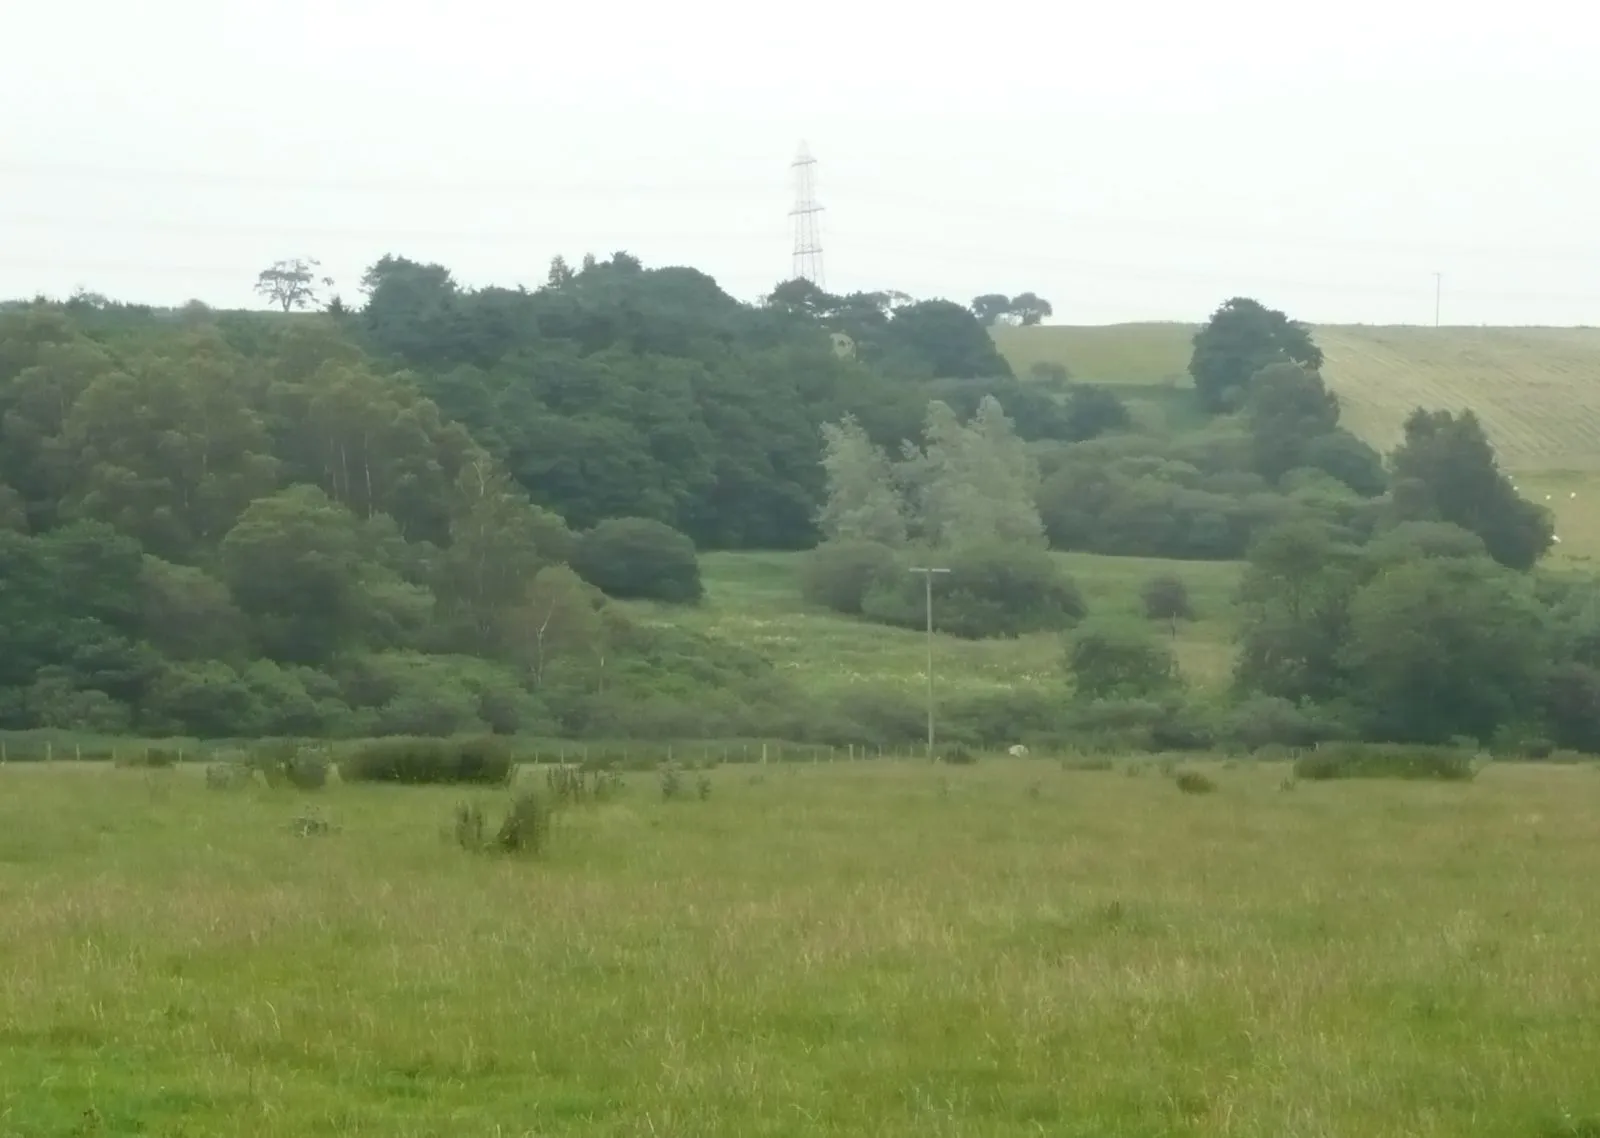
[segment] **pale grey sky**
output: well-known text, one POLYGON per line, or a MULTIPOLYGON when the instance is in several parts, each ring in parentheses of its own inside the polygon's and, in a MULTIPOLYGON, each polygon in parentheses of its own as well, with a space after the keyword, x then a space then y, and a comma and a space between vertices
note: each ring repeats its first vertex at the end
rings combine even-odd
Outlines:
POLYGON ((1238 0, 960 6, 835 0, 774 6, 718 0, 562 5, 483 0, 102 0, 0 1, 7 56, 0 92, 0 295, 67 294, 79 285, 123 299, 251 306, 254 273, 277 258, 315 255, 351 298, 362 268, 386 251, 447 264, 466 285, 540 283, 550 256, 628 249, 649 264, 692 263, 748 299, 790 274, 789 163, 802 137, 817 155, 828 286, 837 291, 885 287, 966 301, 979 292, 1035 290, 1054 301, 1058 322, 1202 318, 1226 296, 1246 293, 1312 321, 1432 322, 1434 272, 1443 272, 1445 323, 1600 323, 1599 15, 1589 3, 1355 0, 1311 6, 1238 0))

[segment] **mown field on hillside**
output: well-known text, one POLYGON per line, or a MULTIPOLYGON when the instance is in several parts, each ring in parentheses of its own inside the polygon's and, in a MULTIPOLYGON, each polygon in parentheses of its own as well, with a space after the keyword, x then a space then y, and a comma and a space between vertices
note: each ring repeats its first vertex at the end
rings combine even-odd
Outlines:
MULTIPOLYGON (((889 761, 714 770, 709 799, 663 802, 653 775, 631 775, 619 800, 566 814, 542 860, 467 853, 446 838, 458 791, 335 786, 319 793, 206 790, 196 770, 118 771, 102 765, 0 768, 0 1133, 38 1138, 98 1135, 420 1138, 425 1135, 966 1136, 1556 1138, 1600 1131, 1600 916, 1590 888, 1600 777, 1592 768, 1494 766, 1468 784, 1309 783, 1283 793, 1281 765, 1208 766, 1218 791, 1190 797, 1149 767, 1086 772, 1038 758, 955 768, 889 761), (311 803, 331 832, 303 838, 291 824, 311 803)), ((502 792, 471 793, 497 810, 502 792)))
MULTIPOLYGON (((707 600, 695 609, 637 604, 630 607, 650 619, 699 630, 755 649, 814 690, 825 691, 867 683, 920 688, 925 682, 928 638, 921 632, 887 627, 804 606, 799 595, 801 555, 780 553, 710 553, 701 557, 707 600)), ((1181 669, 1192 685, 1204 689, 1225 683, 1232 665, 1233 596, 1242 567, 1233 563, 1182 562, 1065 553, 1057 557, 1085 595, 1091 614, 1141 619, 1139 589, 1146 580, 1159 574, 1177 574, 1188 586, 1198 619, 1178 625, 1175 648, 1181 669)), ((1062 684, 1062 637, 1039 633, 1010 640, 967 641, 936 635, 935 672, 942 691, 974 692, 989 689, 1062 684)))
MULTIPOLYGON (((1382 450, 1396 443, 1404 417, 1416 406, 1472 410, 1482 419, 1504 467, 1515 473, 1524 492, 1554 510, 1561 542, 1552 560, 1590 562, 1600 558, 1600 388, 1600 328, 1444 328, 1360 326, 1316 326, 1313 333, 1326 354, 1325 378, 1341 398, 1346 425, 1382 450)), ((1056 326, 996 329, 997 345, 1021 373, 1038 361, 1063 365, 1076 378, 1126 388, 1130 400, 1170 419, 1179 414, 1192 336, 1198 327, 1184 324, 1126 324, 1094 327, 1056 326)))

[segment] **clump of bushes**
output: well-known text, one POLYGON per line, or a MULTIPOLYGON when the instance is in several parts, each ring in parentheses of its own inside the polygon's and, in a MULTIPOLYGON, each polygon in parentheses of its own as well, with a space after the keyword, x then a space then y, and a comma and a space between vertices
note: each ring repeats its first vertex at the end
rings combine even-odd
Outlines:
POLYGON ((328 781, 331 763, 327 754, 321 750, 301 747, 293 743, 267 744, 252 755, 245 764, 249 770, 260 771, 268 787, 274 789, 289 787, 302 790, 315 790, 323 788, 328 781))
POLYGON ((1217 788, 1216 783, 1210 778, 1201 772, 1190 770, 1179 770, 1173 776, 1177 789, 1186 794, 1205 794, 1214 792, 1217 788))
POLYGON ((555 808, 544 796, 532 789, 517 794, 495 837, 495 845, 501 852, 539 854, 545 850, 553 825, 555 808))
POLYGON ((481 805, 470 802, 458 804, 454 817, 453 834, 456 844, 473 853, 496 852, 510 854, 540 855, 547 848, 558 804, 536 790, 528 789, 514 795, 504 818, 491 836, 487 815, 481 805))
POLYGON ((1465 750, 1437 746, 1346 743, 1320 746, 1304 753, 1295 761, 1293 772, 1299 780, 1320 781, 1345 778, 1389 778, 1452 781, 1470 781, 1478 774, 1473 755, 1465 750))
POLYGON ((936 753, 939 761, 952 765, 974 765, 977 761, 976 754, 963 745, 957 744, 939 748, 936 753))
POLYGON ((1172 574, 1161 574, 1146 580, 1141 589, 1141 597, 1146 617, 1150 619, 1172 621, 1193 619, 1194 611, 1186 584, 1180 577, 1172 574))
POLYGON ((514 766, 510 744, 502 738, 487 736, 466 739, 414 738, 389 738, 375 740, 357 745, 340 761, 340 774, 346 782, 386 782, 407 785, 463 784, 472 785, 508 785, 514 766))
POLYGON ((553 766, 547 771, 546 782, 551 796, 558 805, 566 805, 607 801, 622 790, 622 777, 613 770, 589 766, 586 762, 584 766, 562 765, 553 766))

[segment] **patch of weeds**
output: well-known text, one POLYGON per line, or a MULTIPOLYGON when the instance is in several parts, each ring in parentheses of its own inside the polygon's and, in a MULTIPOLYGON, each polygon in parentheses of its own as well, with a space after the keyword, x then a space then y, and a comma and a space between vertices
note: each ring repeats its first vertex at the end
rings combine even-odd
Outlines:
POLYGON ((328 755, 320 750, 302 747, 293 743, 270 743, 258 748, 248 759, 249 769, 260 771, 267 786, 272 789, 294 788, 304 790, 322 789, 328 782, 331 764, 328 755))
POLYGON ((474 802, 464 802, 457 805, 454 822, 454 837, 456 844, 471 852, 479 852, 485 848, 487 829, 486 816, 481 806, 474 802))
POLYGON ((1029 784, 1025 791, 1027 799, 1034 800, 1038 800, 1041 796, 1041 784, 1036 781, 1029 784))
POLYGON ((712 788, 712 783, 709 776, 703 774, 697 779, 696 790, 698 798, 702 801, 708 800, 711 794, 712 788))
POLYGON ((1216 783, 1203 773, 1189 770, 1182 770, 1175 774, 1174 781, 1180 791, 1186 794, 1205 794, 1214 792, 1217 788, 1216 783))
POLYGON ((1298 783, 1298 779, 1291 773, 1280 782, 1279 789, 1284 792, 1293 792, 1297 787, 1298 783))
POLYGON ((1473 753, 1463 749, 1414 745, 1341 743, 1323 745, 1301 755, 1294 763, 1294 774, 1301 779, 1319 781, 1347 778, 1385 778, 1451 781, 1472 781, 1478 772, 1473 753))
POLYGON ((495 837, 495 846, 505 853, 537 855, 544 851, 548 843, 554 820, 554 809, 546 797, 533 790, 526 790, 516 795, 495 837))
POLYGON ((936 751, 936 756, 939 761, 952 765, 974 765, 977 761, 977 755, 964 746, 959 744, 940 748, 936 751))
POLYGON ((293 819, 290 824, 290 829, 296 836, 305 837, 327 836, 337 832, 337 827, 324 818, 314 812, 307 812, 293 819))
POLYGON ((660 784, 663 800, 671 800, 678 798, 683 794, 684 788, 683 777, 678 767, 670 763, 663 766, 660 773, 660 784))

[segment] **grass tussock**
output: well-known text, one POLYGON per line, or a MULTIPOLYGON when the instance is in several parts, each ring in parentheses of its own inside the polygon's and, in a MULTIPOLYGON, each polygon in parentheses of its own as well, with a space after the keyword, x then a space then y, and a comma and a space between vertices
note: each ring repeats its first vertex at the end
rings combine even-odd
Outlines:
POLYGON ((1178 789, 1185 794, 1196 795, 1214 793, 1217 789, 1217 785, 1214 780, 1199 771, 1189 770, 1178 770, 1173 776, 1173 780, 1178 789))

